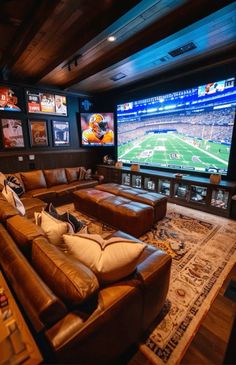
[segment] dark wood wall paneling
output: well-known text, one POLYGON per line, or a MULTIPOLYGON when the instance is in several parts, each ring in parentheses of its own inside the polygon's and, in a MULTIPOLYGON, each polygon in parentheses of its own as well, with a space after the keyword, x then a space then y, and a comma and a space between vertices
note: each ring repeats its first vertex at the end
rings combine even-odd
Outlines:
MULTIPOLYGON (((0 171, 4 173, 22 171, 26 171, 36 169, 47 169, 61 167, 85 166, 94 170, 95 170, 97 164, 101 163, 104 155, 109 154, 108 150, 115 150, 111 147, 107 148, 100 147, 88 148, 80 148, 79 137, 78 119, 79 113, 79 97, 72 95, 67 95, 68 107, 68 117, 37 114, 20 113, 0 111, 0 119, 21 119, 23 122, 23 129, 25 140, 25 148, 5 149, 3 148, 1 127, 0 130, 0 171), (47 120, 49 145, 48 147, 30 147, 30 142, 28 124, 28 119, 43 119, 47 120), (52 120, 65 120, 69 121, 70 127, 70 146, 62 148, 63 147, 54 147, 52 139, 52 120), (35 159, 31 161, 29 155, 34 155, 35 159), (19 157, 23 157, 23 161, 19 161, 19 157)), ((58 94, 63 94, 60 90, 58 94)), ((39 91, 48 91, 42 89, 39 91)))

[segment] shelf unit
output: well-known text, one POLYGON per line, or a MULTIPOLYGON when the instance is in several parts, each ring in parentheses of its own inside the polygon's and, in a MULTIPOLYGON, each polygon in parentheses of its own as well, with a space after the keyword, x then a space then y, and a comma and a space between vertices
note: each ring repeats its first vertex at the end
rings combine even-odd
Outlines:
POLYGON ((104 176, 104 183, 111 182, 160 193, 168 197, 168 201, 177 204, 200 210, 222 216, 227 217, 231 217, 231 200, 236 191, 236 182, 223 180, 218 184, 211 184, 208 177, 202 177, 187 175, 183 175, 182 178, 177 178, 174 173, 155 171, 157 170, 141 169, 138 171, 131 171, 130 167, 115 168, 115 166, 103 165, 97 165, 97 173, 104 176))

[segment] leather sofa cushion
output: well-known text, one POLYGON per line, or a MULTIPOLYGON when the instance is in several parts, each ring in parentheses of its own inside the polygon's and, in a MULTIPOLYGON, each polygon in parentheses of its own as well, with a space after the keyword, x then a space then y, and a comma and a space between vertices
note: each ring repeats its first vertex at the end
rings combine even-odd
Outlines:
POLYGON ((81 167, 74 167, 70 168, 67 168, 65 169, 66 175, 68 182, 69 183, 73 182, 79 179, 79 174, 81 167))
POLYGON ((23 306, 25 311, 33 324, 36 331, 41 331, 45 326, 50 326, 66 315, 67 310, 64 304, 48 287, 41 279, 20 251, 16 245, 12 238, 4 227, 0 224, 0 259, 2 268, 16 295, 18 300, 20 301, 23 306))
POLYGON ((33 239, 41 235, 43 236, 45 235, 42 229, 38 226, 26 218, 19 215, 16 216, 12 217, 7 220, 7 228, 10 233, 15 240, 16 243, 21 250, 30 252, 28 251, 31 247, 33 239))
POLYGON ((27 172, 22 172, 20 173, 22 181, 23 181, 24 185, 26 191, 36 189, 42 188, 46 188, 47 187, 45 178, 42 170, 37 170, 33 171, 27 172))
POLYGON ((13 207, 5 198, 2 194, 1 192, 0 195, 0 222, 5 222, 6 218, 7 220, 8 218, 19 214, 19 213, 16 208, 13 207))
POLYGON ((97 293, 99 287, 98 280, 91 270, 69 255, 63 253, 56 247, 50 244, 45 237, 38 237, 33 241, 32 250, 32 263, 38 273, 55 294, 65 302, 69 306, 77 305, 81 303, 97 293))
POLYGON ((60 168, 56 169, 44 170, 44 173, 47 185, 49 187, 62 184, 66 184, 68 183, 66 175, 65 170, 64 168, 60 168))

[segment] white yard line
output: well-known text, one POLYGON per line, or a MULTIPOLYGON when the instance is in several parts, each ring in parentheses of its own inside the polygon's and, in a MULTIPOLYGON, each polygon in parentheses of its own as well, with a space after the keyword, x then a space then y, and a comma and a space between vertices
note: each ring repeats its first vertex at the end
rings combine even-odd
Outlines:
POLYGON ((176 138, 189 145, 190 146, 194 147, 193 148, 198 150, 204 153, 212 158, 213 158, 226 165, 228 165, 228 163, 227 162, 223 160, 218 157, 217 157, 206 151, 201 149, 201 148, 194 146, 192 144, 182 140, 182 139, 177 136, 176 137, 176 138))

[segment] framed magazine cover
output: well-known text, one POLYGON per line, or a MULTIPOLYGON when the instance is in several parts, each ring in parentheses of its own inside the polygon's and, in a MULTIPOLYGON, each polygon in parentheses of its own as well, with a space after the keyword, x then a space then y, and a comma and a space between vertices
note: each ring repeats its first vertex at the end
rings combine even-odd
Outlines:
POLYGON ((37 120, 29 120, 29 127, 30 143, 31 147, 44 146, 48 146, 48 138, 47 125, 47 121, 45 120, 39 119, 37 120))
POLYGON ((66 116, 68 115, 67 106, 67 97, 64 95, 55 94, 47 92, 43 92, 27 90, 26 92, 27 110, 30 113, 42 114, 46 114, 58 116, 66 116))
POLYGON ((53 120, 52 123, 52 130, 53 144, 55 147, 62 146, 69 146, 70 144, 70 137, 69 122, 67 121, 59 121, 53 120))
POLYGON ((3 118, 5 119, 1 119, 1 126, 2 134, 3 148, 9 149, 12 148, 24 148, 25 146, 24 137, 23 133, 22 120, 16 119, 7 119, 3 118))

